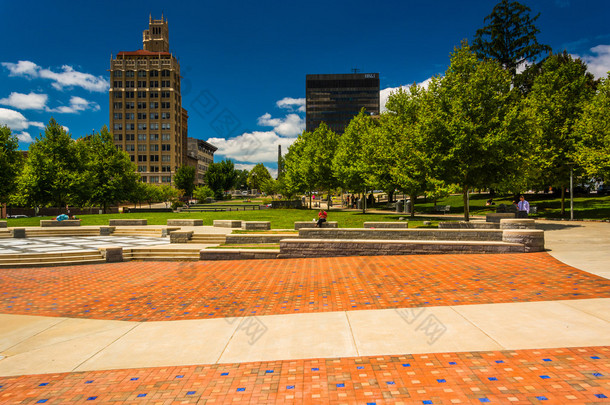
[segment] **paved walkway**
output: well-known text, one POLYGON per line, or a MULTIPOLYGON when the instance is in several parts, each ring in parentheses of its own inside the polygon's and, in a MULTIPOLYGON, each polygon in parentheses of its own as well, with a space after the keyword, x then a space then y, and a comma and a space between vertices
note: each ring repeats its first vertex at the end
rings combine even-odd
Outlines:
POLYGON ((547 254, 436 256, 261 261, 189 264, 143 263, 30 270, 0 272, 0 357, 0 375, 17 377, 0 377, 0 402, 144 401, 291 402, 395 403, 542 402, 605 403, 610 395, 610 286, 607 281, 610 261, 610 224, 572 223, 545 223, 548 252, 569 265, 558 262, 547 254))

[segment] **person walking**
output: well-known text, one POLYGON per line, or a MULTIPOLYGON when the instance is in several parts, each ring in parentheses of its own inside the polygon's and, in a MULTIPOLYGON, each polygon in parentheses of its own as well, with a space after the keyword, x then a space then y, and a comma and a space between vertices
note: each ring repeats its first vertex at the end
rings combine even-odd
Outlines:
POLYGON ((315 226, 316 228, 321 227, 324 222, 326 222, 327 217, 327 213, 322 209, 319 210, 318 216, 319 218, 315 226))
POLYGON ((526 201, 524 195, 520 195, 520 200, 517 205, 518 209, 518 217, 521 218, 527 218, 530 210, 530 206, 528 201, 526 201))

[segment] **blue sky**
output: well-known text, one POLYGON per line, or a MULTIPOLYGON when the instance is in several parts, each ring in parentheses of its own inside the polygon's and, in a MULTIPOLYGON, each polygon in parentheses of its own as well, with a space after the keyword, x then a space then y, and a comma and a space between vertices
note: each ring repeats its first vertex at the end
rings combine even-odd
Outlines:
MULTIPOLYGON (((169 22, 171 50, 180 60, 183 78, 183 105, 189 112, 189 136, 210 141, 219 147, 215 161, 227 156, 246 169, 261 161, 272 170, 276 167, 277 145, 282 144, 284 152, 304 128, 305 75, 315 73, 349 73, 353 67, 363 72, 380 72, 382 97, 399 86, 422 82, 446 69, 451 51, 464 39, 471 40, 497 1, 490 0, 454 1, 442 0, 372 1, 247 1, 153 1, 144 2, 118 1, 94 2, 46 1, 12 2, 0 0, 2 42, 0 56, 0 124, 8 124, 21 139, 20 148, 27 149, 29 141, 37 136, 52 116, 75 137, 79 137, 108 124, 108 72, 111 53, 142 49, 142 31, 148 27, 148 17, 160 18, 162 12, 169 22), (214 121, 217 117, 231 115, 233 128, 215 131, 214 121)), ((524 0, 534 13, 542 13, 537 24, 540 30, 539 41, 549 45, 556 51, 566 50, 585 59, 595 76, 602 77, 610 68, 610 2, 605 0, 524 0)))

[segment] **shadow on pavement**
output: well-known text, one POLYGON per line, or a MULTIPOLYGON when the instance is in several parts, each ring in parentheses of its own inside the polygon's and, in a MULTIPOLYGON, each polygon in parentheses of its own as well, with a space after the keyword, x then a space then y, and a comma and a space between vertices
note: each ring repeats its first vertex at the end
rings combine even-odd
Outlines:
POLYGON ((582 227, 582 225, 564 224, 543 224, 539 222, 535 224, 537 229, 541 229, 545 231, 564 230, 564 229, 582 227))

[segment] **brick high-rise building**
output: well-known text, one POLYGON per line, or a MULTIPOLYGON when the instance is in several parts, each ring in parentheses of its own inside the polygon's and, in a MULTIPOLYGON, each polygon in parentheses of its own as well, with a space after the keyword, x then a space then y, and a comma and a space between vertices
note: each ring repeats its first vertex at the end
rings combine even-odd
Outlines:
POLYGON ((168 22, 162 17, 159 21, 149 17, 149 29, 143 31, 143 50, 119 52, 110 62, 110 129, 114 136, 115 145, 129 154, 144 182, 171 184, 175 169, 186 164, 187 134, 187 112, 182 107, 180 87, 181 79, 179 62, 169 51, 168 22))
POLYGON ((372 115, 380 115, 380 103, 379 98, 380 88, 379 73, 355 73, 353 74, 312 74, 306 75, 306 131, 312 132, 324 121, 330 129, 339 134, 343 133, 352 118, 358 114, 363 107, 372 115))

